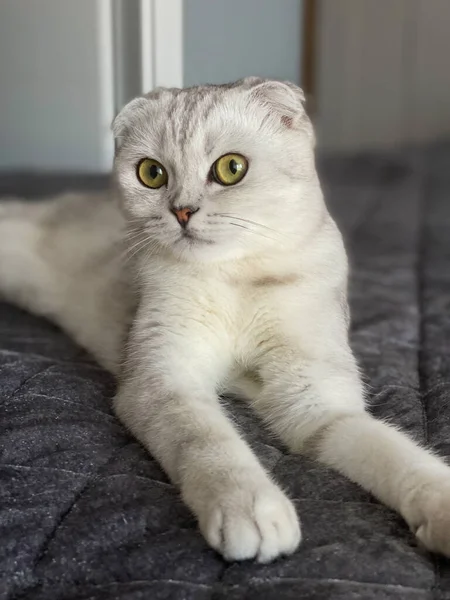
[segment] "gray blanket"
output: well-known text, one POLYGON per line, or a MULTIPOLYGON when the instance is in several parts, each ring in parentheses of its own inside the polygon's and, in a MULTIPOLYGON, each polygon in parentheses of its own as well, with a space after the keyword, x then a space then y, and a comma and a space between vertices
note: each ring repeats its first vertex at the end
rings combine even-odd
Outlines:
MULTIPOLYGON (((194 520, 156 462, 131 437, 112 414, 110 401, 115 383, 54 326, 6 305, 0 305, 0 600, 272 600, 373 599, 450 600, 450 562, 422 551, 401 519, 352 482, 304 458, 288 455, 280 444, 270 437, 241 403, 228 404, 256 452, 295 501, 302 520, 304 540, 296 554, 264 567, 253 563, 227 564, 204 543, 194 520)), ((372 412, 399 425, 418 440, 432 445, 441 455, 450 455, 450 146, 443 144, 424 151, 390 156, 324 160, 320 163, 327 200, 345 235, 351 259, 352 343, 369 385, 372 412)), ((64 179, 0 177, 0 193, 44 192, 75 184, 64 179)), ((83 185, 98 186, 103 182, 83 180, 83 185)))

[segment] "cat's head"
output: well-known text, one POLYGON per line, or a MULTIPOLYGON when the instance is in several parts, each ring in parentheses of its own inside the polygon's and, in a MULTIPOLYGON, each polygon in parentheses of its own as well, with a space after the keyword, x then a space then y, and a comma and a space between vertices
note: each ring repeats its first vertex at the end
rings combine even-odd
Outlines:
POLYGON ((117 149, 115 160, 115 178, 118 184, 123 208, 133 230, 141 231, 150 241, 163 247, 181 259, 206 262, 253 255, 277 245, 282 246, 306 230, 312 208, 311 189, 318 189, 313 154, 314 138, 311 125, 303 107, 303 92, 293 84, 254 78, 248 78, 229 85, 218 86, 212 85, 181 89, 158 89, 144 97, 133 99, 116 117, 113 126, 117 149))

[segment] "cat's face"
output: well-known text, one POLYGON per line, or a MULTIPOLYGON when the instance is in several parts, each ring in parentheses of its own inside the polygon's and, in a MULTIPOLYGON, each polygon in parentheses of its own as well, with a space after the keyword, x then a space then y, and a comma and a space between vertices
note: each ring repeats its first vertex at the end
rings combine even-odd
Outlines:
POLYGON ((304 230, 311 210, 310 187, 317 186, 313 154, 313 136, 311 126, 302 106, 302 91, 293 85, 250 78, 229 86, 205 86, 183 90, 157 90, 145 97, 135 99, 118 114, 113 127, 118 146, 115 162, 115 175, 120 189, 123 208, 133 231, 140 231, 148 240, 166 248, 179 258, 201 262, 238 258, 259 253, 275 245, 283 245, 304 230))

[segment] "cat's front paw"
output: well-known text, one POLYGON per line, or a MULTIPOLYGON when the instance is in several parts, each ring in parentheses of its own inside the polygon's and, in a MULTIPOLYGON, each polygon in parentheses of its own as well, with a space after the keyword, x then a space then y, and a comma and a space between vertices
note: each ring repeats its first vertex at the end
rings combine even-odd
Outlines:
POLYGON ((296 550, 301 538, 299 523, 296 512, 290 500, 273 484, 269 480, 257 483, 249 481, 231 484, 228 489, 215 497, 211 497, 198 514, 200 528, 208 543, 228 560, 242 560, 255 558, 262 563, 270 562, 278 556, 290 554, 296 550))
POLYGON ((412 528, 420 542, 430 551, 440 553, 450 558, 450 484, 440 482, 424 488, 415 501, 416 505, 414 511, 416 516, 411 525, 412 528))

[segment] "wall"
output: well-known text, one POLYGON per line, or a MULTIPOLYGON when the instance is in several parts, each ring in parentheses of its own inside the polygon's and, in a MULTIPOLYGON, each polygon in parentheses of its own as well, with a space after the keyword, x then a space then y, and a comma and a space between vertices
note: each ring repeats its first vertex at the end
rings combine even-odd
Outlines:
POLYGON ((141 55, 140 35, 146 23, 141 17, 139 0, 0 0, 0 170, 37 170, 102 172, 110 169, 113 149, 110 126, 115 111, 132 96, 142 91, 143 73, 155 84, 181 84, 181 70, 177 66, 183 53, 184 85, 202 82, 224 82, 252 74, 299 81, 300 67, 302 0, 182 0, 153 0, 144 4, 151 9, 143 48, 146 54, 141 55), (145 71, 146 60, 150 71, 145 71))
POLYGON ((320 146, 329 150, 349 150, 382 149, 408 144, 416 144, 450 136, 450 71, 447 63, 450 52, 450 0, 321 0, 319 10, 317 93, 317 133, 320 146))
POLYGON ((108 3, 97 0, 0 0, 0 169, 25 169, 103 171, 110 167, 112 144, 108 128, 112 117, 112 97, 109 93, 108 33, 108 3))
POLYGON ((300 79, 301 50, 302 0, 190 0, 184 0, 184 81, 186 86, 201 83, 223 83, 248 75, 256 75, 291 80, 298 83, 300 79))

